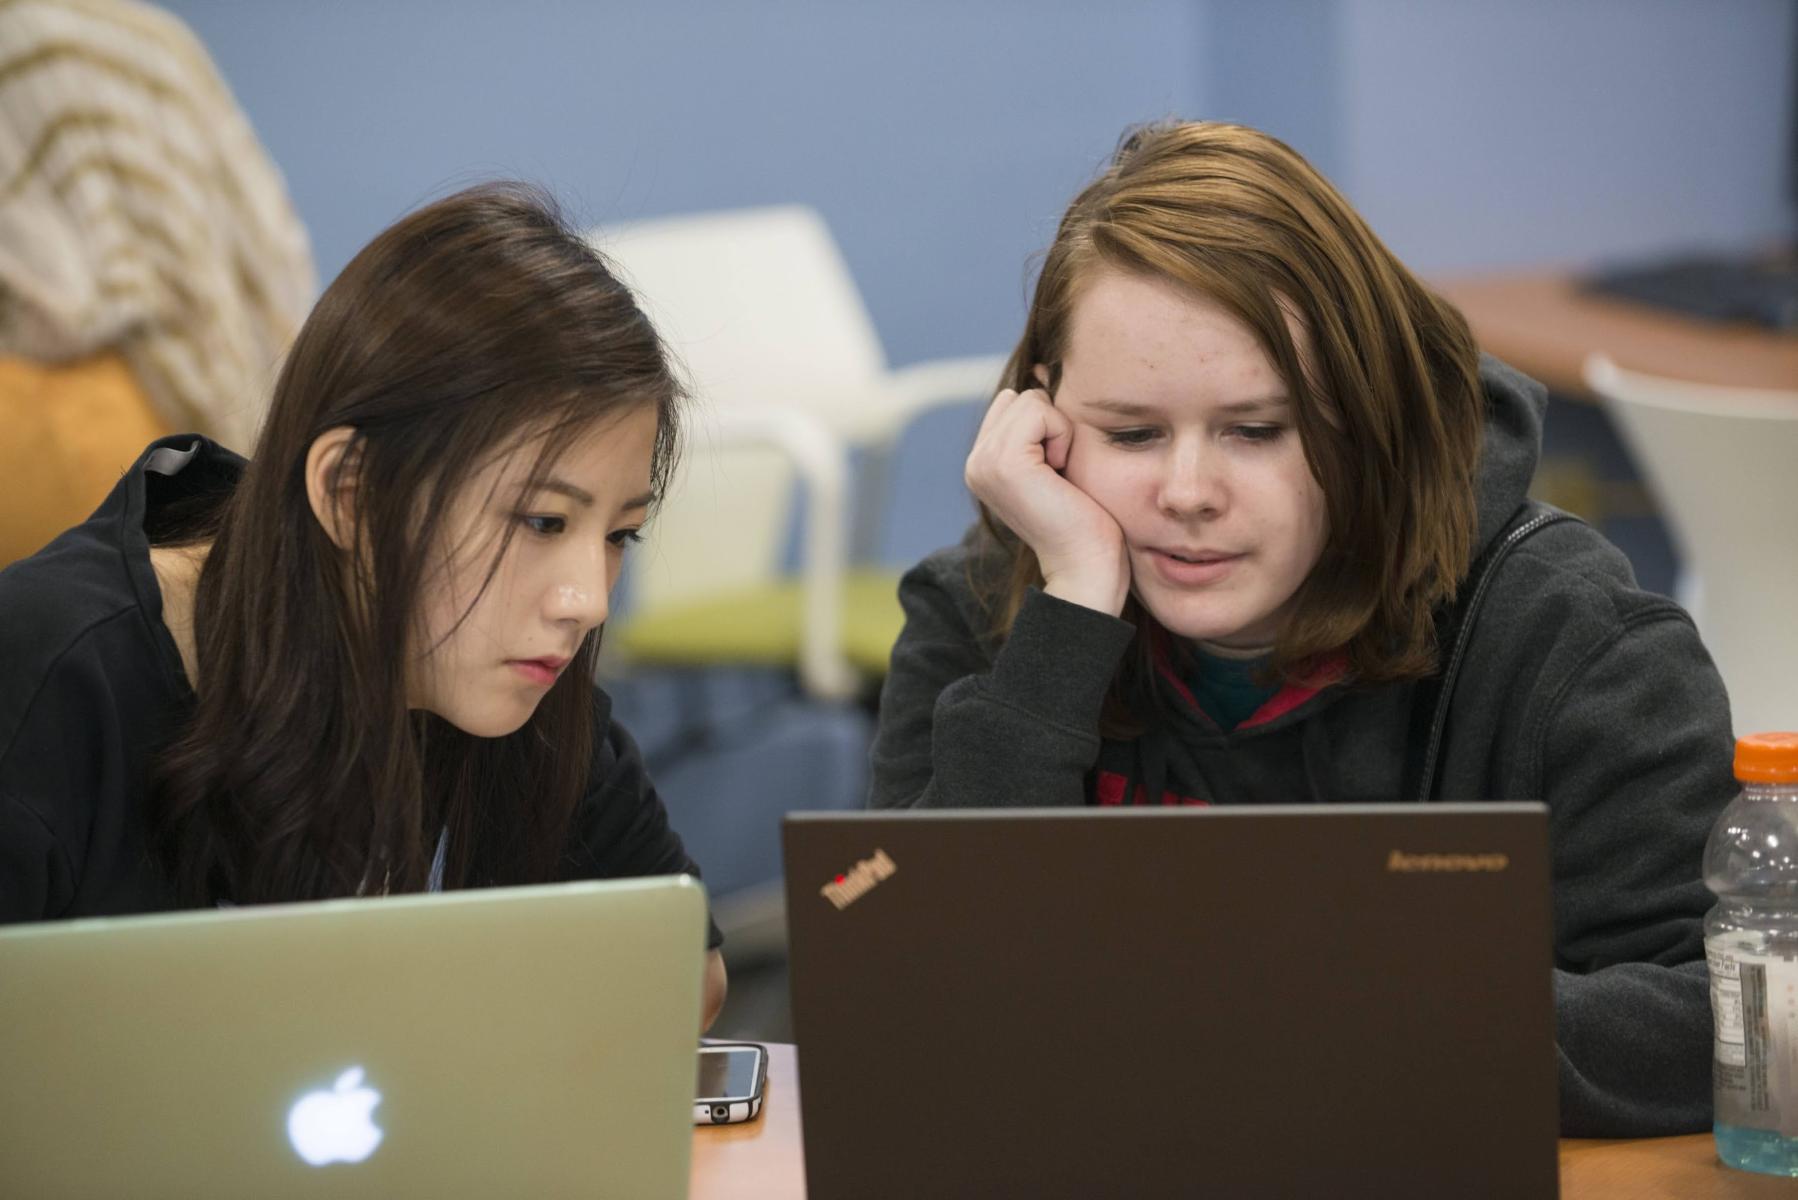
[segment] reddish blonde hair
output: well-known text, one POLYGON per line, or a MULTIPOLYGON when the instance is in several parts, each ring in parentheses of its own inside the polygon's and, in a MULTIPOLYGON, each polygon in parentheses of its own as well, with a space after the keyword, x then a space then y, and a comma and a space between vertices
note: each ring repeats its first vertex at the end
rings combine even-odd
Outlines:
MULTIPOLYGON (((1221 304, 1251 330, 1288 385, 1304 452, 1326 498, 1330 537, 1275 642, 1274 668, 1287 678, 1302 679, 1324 655, 1345 657, 1350 678, 1372 683, 1424 676, 1437 665, 1433 612, 1452 598, 1474 550, 1476 511, 1473 477, 1485 417, 1476 345, 1460 312, 1423 286, 1378 239, 1342 196, 1298 154, 1271 136, 1238 125, 1203 122, 1144 126, 1126 134, 1108 168, 1073 200, 1045 257, 1023 334, 1008 364, 1004 386, 1020 390, 1038 386, 1032 370, 1043 363, 1058 377, 1074 306, 1085 284, 1103 270, 1124 270, 1168 281, 1221 304), (1303 354, 1288 325, 1290 315, 1306 333, 1303 354)), ((997 633, 1009 630, 1028 587, 1042 580, 1033 552, 983 509, 983 521, 1010 566, 990 598, 997 633)), ((1132 601, 1124 615, 1137 623, 1139 653, 1128 657, 1113 699, 1121 704, 1146 666, 1155 622, 1132 601)))

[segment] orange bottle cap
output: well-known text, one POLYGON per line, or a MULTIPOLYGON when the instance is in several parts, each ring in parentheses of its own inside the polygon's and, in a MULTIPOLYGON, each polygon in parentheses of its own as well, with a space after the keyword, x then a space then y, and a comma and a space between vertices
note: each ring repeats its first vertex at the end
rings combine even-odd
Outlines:
POLYGON ((1776 783, 1798 783, 1798 732, 1775 732, 1749 735, 1737 739, 1734 766, 1735 776, 1743 782, 1776 783))

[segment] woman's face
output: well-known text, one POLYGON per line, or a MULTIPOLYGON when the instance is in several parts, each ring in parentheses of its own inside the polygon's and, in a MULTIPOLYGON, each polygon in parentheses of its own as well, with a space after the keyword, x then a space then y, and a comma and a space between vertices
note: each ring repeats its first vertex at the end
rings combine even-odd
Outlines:
POLYGON ((529 442, 478 471, 464 488, 446 527, 445 552, 436 573, 428 572, 422 590, 424 652, 408 679, 409 707, 431 711, 470 735, 497 738, 520 729, 576 653, 584 637, 604 622, 626 546, 647 517, 658 412, 645 404, 590 428, 558 461, 540 487, 526 487, 537 447, 529 442), (489 582, 487 576, 508 526, 513 536, 489 582))
POLYGON ((1317 561, 1328 536, 1325 498, 1305 459, 1285 383, 1249 328, 1215 302, 1158 279, 1108 269, 1091 280, 1075 303, 1055 403, 1076 425, 1065 475, 1109 512, 1123 530, 1136 598, 1161 625, 1177 636, 1245 650, 1271 645, 1297 590, 1317 561))

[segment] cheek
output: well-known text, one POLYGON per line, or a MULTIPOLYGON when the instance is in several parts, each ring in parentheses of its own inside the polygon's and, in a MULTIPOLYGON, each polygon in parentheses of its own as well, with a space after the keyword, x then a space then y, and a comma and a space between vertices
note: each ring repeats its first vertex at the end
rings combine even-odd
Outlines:
POLYGON ((438 588, 427 590, 423 612, 426 653, 441 668, 467 657, 482 657, 495 645, 502 643, 507 621, 508 603, 516 587, 504 562, 489 581, 485 569, 458 573, 438 588))
POLYGON ((427 655, 441 658, 454 643, 459 633, 458 622, 474 600, 475 590, 467 570, 453 563, 444 565, 436 572, 427 574, 421 582, 418 603, 417 635, 421 640, 420 650, 427 655))
POLYGON ((1114 514, 1123 504, 1130 490, 1131 464, 1119 462, 1117 455, 1105 446, 1076 438, 1075 445, 1071 448, 1067 466, 1063 473, 1068 480, 1114 514))
POLYGON ((1085 489, 1087 478, 1091 472, 1094 444, 1089 440, 1091 436, 1082 431, 1076 433, 1069 451, 1067 463, 1062 473, 1068 480, 1085 489))
POLYGON ((441 657, 454 640, 453 632, 460 607, 446 589, 428 589, 423 603, 417 628, 417 636, 422 640, 418 650, 425 657, 441 657))

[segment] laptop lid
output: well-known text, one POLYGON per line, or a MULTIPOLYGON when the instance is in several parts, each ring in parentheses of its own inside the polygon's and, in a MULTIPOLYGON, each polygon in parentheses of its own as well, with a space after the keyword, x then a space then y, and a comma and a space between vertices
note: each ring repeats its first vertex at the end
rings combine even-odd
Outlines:
POLYGON ((705 937, 704 893, 690 877, 671 877, 387 897, 144 917, 50 923, 0 930, 0 1176, 7 1194, 25 1196, 243 1197, 564 1195, 677 1198, 686 1194, 705 937))
POLYGON ((1411 1195, 1520 1198, 1556 1195, 1558 1120, 1546 810, 1537 804, 1430 805, 794 814, 784 824, 792 992, 808 1184, 813 1197, 1411 1195))

